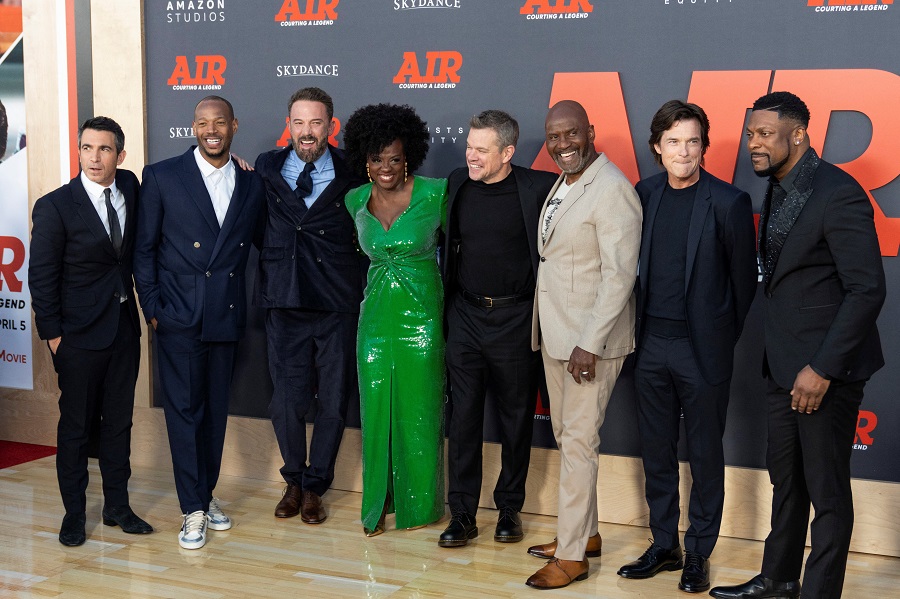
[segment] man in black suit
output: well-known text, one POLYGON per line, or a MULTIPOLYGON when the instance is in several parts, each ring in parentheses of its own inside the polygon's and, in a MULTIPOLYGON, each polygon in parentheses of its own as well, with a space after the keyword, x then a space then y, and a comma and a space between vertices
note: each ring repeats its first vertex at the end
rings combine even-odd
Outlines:
POLYGON ((320 88, 310 87, 297 90, 287 103, 292 147, 260 154, 255 167, 265 181, 267 215, 254 292, 254 304, 267 309, 266 323, 269 367, 274 389, 269 411, 284 463, 280 471, 287 485, 274 515, 282 519, 300 514, 303 523, 319 524, 327 518, 321 499, 333 481, 335 463, 344 428, 349 401, 358 397, 356 343, 359 309, 369 260, 356 248, 354 224, 343 202, 346 192, 363 183, 351 174, 339 150, 327 143, 335 128, 332 98, 320 88), (314 433, 307 456, 306 416, 317 397, 314 433))
POLYGON ((749 154, 756 174, 770 179, 761 211, 758 236, 765 297, 765 350, 762 373, 767 377, 768 440, 767 463, 773 487, 772 529, 766 540, 761 573, 743 585, 714 588, 709 594, 718 598, 795 597, 833 599, 841 596, 854 516, 850 481, 850 456, 865 383, 884 363, 876 321, 885 297, 885 280, 870 199, 857 182, 842 170, 820 159, 811 146, 807 131, 810 113, 801 99, 788 92, 773 92, 755 101, 747 129, 749 154), (802 590, 799 583, 811 501, 816 513, 811 526, 811 551, 807 560, 802 590))
POLYGON ((207 541, 207 529, 227 530, 233 525, 213 494, 218 479, 224 443, 231 380, 238 341, 242 338, 246 323, 245 270, 264 196, 263 180, 255 173, 236 168, 229 151, 238 124, 231 104, 223 98, 209 95, 194 107, 193 128, 198 144, 180 156, 144 167, 134 262, 136 284, 144 316, 154 329, 158 352, 159 375, 178 498, 185 519, 177 540, 184 549, 199 549, 207 541))
POLYGON ((486 394, 490 391, 495 400, 502 448, 501 470, 493 495, 499 515, 494 537, 497 542, 519 542, 524 537, 519 513, 524 503, 526 478, 529 467, 535 403, 542 366, 540 353, 531 350, 531 330, 535 280, 538 263, 537 242, 538 219, 544 199, 557 179, 556 175, 511 164, 519 134, 518 123, 508 114, 498 110, 488 110, 471 118, 466 150, 467 167, 454 170, 449 177, 446 242, 442 248, 447 330, 446 359, 451 389, 452 412, 449 424, 449 502, 452 518, 437 542, 442 547, 463 546, 478 534, 475 517, 481 495, 483 426, 486 394))
POLYGON ((709 143, 709 121, 702 107, 674 99, 664 104, 652 118, 649 145, 656 161, 665 171, 639 182, 636 186, 644 211, 639 265, 635 379, 640 440, 653 543, 641 557, 617 571, 624 578, 649 578, 664 570, 683 570, 678 588, 688 592, 701 592, 710 588, 708 559, 716 543, 722 518, 725 467, 722 440, 725 428, 735 345, 756 290, 757 274, 752 208, 749 194, 707 173, 701 166, 709 143), (679 543, 679 471, 677 448, 682 414, 693 481, 689 507, 690 526, 685 535, 686 560, 679 543))
POLYGON ((127 484, 130 476, 130 441, 135 389, 140 357, 140 331, 132 277, 132 259, 135 231, 138 182, 132 171, 116 169, 125 158, 124 133, 116 122, 104 116, 85 120, 78 132, 79 175, 63 186, 37 200, 32 213, 33 225, 28 278, 39 337, 47 341, 58 376, 60 415, 57 440, 57 476, 66 514, 58 537, 62 545, 77 546, 85 542, 88 441, 92 423, 99 419, 99 465, 103 481, 104 506, 101 514, 104 524, 121 526, 125 533, 148 534, 153 529, 130 510, 127 484))

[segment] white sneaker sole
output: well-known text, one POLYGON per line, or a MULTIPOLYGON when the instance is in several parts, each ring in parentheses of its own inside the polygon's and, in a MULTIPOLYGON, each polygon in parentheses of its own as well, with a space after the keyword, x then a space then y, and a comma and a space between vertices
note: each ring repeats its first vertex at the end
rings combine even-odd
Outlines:
POLYGON ((191 550, 200 549, 205 545, 206 541, 206 535, 204 535, 198 539, 193 541, 184 539, 180 534, 178 539, 180 547, 186 549, 191 550))
POLYGON ((233 523, 230 519, 225 522, 215 522, 208 518, 207 528, 211 530, 219 531, 223 531, 228 530, 233 527, 233 523))

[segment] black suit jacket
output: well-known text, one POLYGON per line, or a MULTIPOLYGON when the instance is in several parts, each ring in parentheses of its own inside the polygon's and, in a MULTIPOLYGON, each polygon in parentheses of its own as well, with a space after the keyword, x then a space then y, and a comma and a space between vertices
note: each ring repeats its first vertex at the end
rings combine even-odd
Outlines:
MULTIPOLYGON (((28 275, 36 325, 41 339, 51 339, 62 336, 66 344, 83 349, 97 350, 109 347, 117 334, 120 312, 120 293, 122 289, 133 300, 132 258, 135 237, 138 182, 133 172, 119 169, 116 173, 116 185, 125 198, 126 216, 121 255, 117 254, 99 216, 78 175, 68 183, 37 200, 32 213, 33 224, 28 275)), ((136 303, 132 300, 129 304, 130 314, 136 331, 140 331, 136 303)))
MULTIPOLYGON (((512 165, 512 172, 515 179, 522 211, 534 275, 536 279, 539 260, 537 245, 538 223, 543 204, 558 176, 552 173, 512 165)), ((448 193, 446 229, 441 249, 442 263, 441 268, 445 294, 448 298, 457 292, 458 256, 460 245, 459 232, 453 228, 455 222, 454 213, 458 194, 462 186, 468 179, 468 169, 464 167, 453 170, 448 178, 448 193)), ((449 306, 450 302, 444 304, 449 306)))
MULTIPOLYGON (((734 347, 755 294, 758 273, 755 246, 752 204, 748 194, 702 170, 692 208, 687 240, 687 253, 685 273, 685 313, 691 345, 702 376, 710 384, 719 384, 729 379, 732 373, 734 347)), ((648 283, 652 276, 648 271, 654 226, 666 226, 655 219, 668 176, 666 171, 638 182, 636 189, 642 201, 644 215, 637 286, 638 300, 636 334, 639 352, 645 314, 648 283)))
MULTIPOLYGON (((885 280, 871 203, 866 193, 850 175, 821 159, 811 150, 795 180, 779 213, 779 228, 784 231, 774 266, 765 272, 765 350, 764 371, 782 388, 791 390, 796 375, 807 364, 831 378, 846 381, 866 380, 884 364, 876 320, 885 299, 885 280)), ((771 192, 770 184, 762 209, 759 230, 760 247, 765 238, 771 192)))
POLYGON ((227 212, 220 228, 192 148, 183 154, 145 167, 143 172, 134 261, 135 280, 144 316, 148 321, 154 318, 167 330, 207 342, 234 342, 242 338, 246 322, 246 293, 245 272, 250 249, 264 200, 264 186, 259 174, 235 167, 235 186, 227 212))
POLYGON ((357 249, 354 223, 343 202, 346 192, 364 183, 352 175, 339 150, 330 146, 335 177, 309 209, 297 198, 280 173, 292 147, 261 154, 257 159, 255 169, 265 180, 267 212, 254 291, 254 305, 266 308, 296 308, 351 313, 359 312, 369 259, 357 249))

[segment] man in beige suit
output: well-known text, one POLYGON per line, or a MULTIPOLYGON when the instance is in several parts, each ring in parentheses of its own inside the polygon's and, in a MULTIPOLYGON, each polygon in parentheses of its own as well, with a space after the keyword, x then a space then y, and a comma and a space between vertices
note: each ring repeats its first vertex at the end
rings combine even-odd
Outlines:
POLYGON ((635 300, 633 294, 639 250, 642 215, 638 194, 621 171, 594 147, 595 132, 583 107, 575 101, 562 101, 551 107, 545 122, 547 151, 563 172, 542 208, 538 243, 540 256, 536 289, 532 346, 541 348, 548 387, 553 431, 560 453, 560 480, 557 541, 529 548, 528 553, 551 560, 525 583, 536 588, 558 588, 588 577, 587 556, 598 557, 601 551, 596 490, 598 467, 599 431, 610 395, 626 356, 634 350, 635 300))

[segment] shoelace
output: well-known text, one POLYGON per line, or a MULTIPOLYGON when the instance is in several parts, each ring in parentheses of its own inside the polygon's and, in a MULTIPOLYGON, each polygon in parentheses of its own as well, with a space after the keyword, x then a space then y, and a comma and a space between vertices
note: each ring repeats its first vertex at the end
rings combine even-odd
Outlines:
POLYGON ((201 535, 206 521, 206 514, 202 511, 196 511, 184 516, 183 531, 184 529, 184 536, 188 536, 194 534, 201 535))
POLYGON ((656 553, 662 550, 662 546, 656 545, 652 538, 648 539, 651 544, 649 548, 645 551, 641 558, 642 559, 655 556, 656 553))
POLYGON ((514 520, 519 512, 513 508, 509 507, 504 507, 500 509, 499 519, 507 518, 507 517, 514 520))
POLYGON ((224 513, 218 503, 217 498, 213 497, 209 504, 208 510, 209 514, 211 514, 213 518, 219 518, 224 519, 225 517, 224 513))
POLYGON ((469 524, 472 520, 472 517, 464 510, 459 509, 455 510, 451 509, 451 520, 459 520, 469 524))
POLYGON ((702 568, 703 557, 699 553, 687 552, 685 558, 685 564, 684 569, 687 570, 693 568, 699 569, 702 568))

